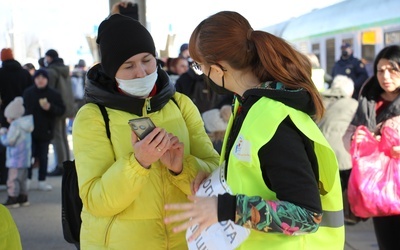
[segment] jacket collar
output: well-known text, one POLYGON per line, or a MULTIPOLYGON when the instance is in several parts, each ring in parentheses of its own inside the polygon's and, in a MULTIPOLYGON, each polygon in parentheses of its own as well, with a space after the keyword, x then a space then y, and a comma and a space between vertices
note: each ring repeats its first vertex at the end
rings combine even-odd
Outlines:
POLYGON ((143 116, 143 108, 146 104, 147 113, 152 113, 161 110, 172 97, 175 92, 174 86, 170 83, 169 78, 165 71, 159 68, 158 69, 158 78, 156 83, 157 87, 157 94, 151 98, 141 99, 125 95, 117 90, 115 79, 109 78, 102 70, 101 64, 97 64, 90 69, 87 75, 87 80, 85 88, 85 99, 87 103, 97 103, 105 106, 106 107, 131 113, 139 116, 143 116), (147 99, 149 103, 145 103, 147 99))

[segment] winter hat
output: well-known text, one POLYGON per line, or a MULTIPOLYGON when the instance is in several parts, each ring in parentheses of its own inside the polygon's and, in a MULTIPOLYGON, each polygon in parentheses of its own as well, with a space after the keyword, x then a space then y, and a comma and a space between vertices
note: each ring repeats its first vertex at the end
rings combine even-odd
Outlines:
POLYGON ((188 49, 188 43, 185 43, 181 45, 180 49, 180 53, 181 53, 186 50, 188 49))
POLYGON ((352 46, 348 43, 344 42, 341 46, 341 49, 349 48, 352 46))
POLYGON ((48 74, 46 70, 44 69, 39 69, 35 71, 33 78, 34 80, 37 76, 41 75, 49 80, 48 74))
POLYGON ((5 109, 4 114, 5 117, 11 119, 16 119, 20 117, 24 114, 25 110, 24 106, 23 105, 23 98, 19 96, 18 96, 14 98, 14 100, 9 103, 5 109))
POLYGON ((114 14, 100 24, 96 41, 100 48, 101 62, 103 70, 109 77, 114 78, 120 66, 129 58, 137 54, 145 52, 151 53, 154 57, 156 55, 154 42, 152 37, 148 30, 139 22, 129 17, 118 14, 114 14))
POLYGON ((45 53, 45 56, 48 56, 52 58, 53 59, 60 57, 58 56, 58 52, 56 50, 52 49, 51 49, 49 50, 45 53))
POLYGON ((82 67, 82 68, 86 67, 86 63, 85 60, 81 59, 78 61, 78 67, 82 67))
POLYGON ((5 48, 1 50, 1 61, 12 60, 14 59, 13 53, 11 48, 5 48))
POLYGON ((39 59, 38 58, 38 63, 41 68, 44 68, 45 66, 44 59, 46 58, 42 57, 39 59))
POLYGON ((202 117, 204 122, 205 127, 209 132, 224 131, 226 131, 225 130, 227 126, 227 122, 225 122, 221 116, 220 110, 218 109, 212 109, 202 113, 202 117))

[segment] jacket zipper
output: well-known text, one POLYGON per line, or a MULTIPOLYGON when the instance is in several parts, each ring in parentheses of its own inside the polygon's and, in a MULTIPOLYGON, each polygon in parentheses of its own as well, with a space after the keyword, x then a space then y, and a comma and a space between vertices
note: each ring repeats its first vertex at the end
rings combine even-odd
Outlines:
POLYGON ((148 112, 152 110, 151 109, 150 98, 146 98, 146 109, 148 112))

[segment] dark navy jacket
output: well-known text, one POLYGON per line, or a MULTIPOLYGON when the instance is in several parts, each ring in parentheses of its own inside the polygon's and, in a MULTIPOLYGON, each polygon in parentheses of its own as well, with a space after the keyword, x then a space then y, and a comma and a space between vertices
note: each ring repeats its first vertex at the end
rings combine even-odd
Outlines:
POLYGON ((356 58, 352 55, 347 59, 343 59, 342 56, 335 64, 332 70, 332 75, 333 79, 336 75, 344 75, 352 79, 354 83, 354 89, 355 89, 352 97, 356 99, 358 98, 359 92, 364 82, 368 79, 368 75, 364 65, 360 60, 356 58))

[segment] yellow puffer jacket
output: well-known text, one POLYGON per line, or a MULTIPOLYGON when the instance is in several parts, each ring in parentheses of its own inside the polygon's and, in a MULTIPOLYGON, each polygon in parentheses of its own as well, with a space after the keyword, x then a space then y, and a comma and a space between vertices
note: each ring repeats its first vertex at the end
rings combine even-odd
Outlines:
POLYGON ((156 162, 148 169, 143 168, 135 159, 131 142, 131 131, 128 120, 138 116, 125 112, 107 108, 111 135, 111 141, 107 138, 104 121, 98 106, 94 104, 86 104, 79 111, 74 121, 73 130, 73 147, 79 182, 80 193, 84 206, 82 213, 81 242, 81 249, 187 249, 187 245, 184 232, 176 234, 171 231, 176 224, 166 226, 162 220, 171 212, 164 211, 164 204, 169 203, 187 202, 187 196, 190 192, 190 183, 194 178, 199 170, 211 171, 218 166, 219 157, 205 131, 200 114, 189 98, 176 92, 173 97, 177 104, 170 100, 161 110, 145 115, 150 117, 156 126, 161 127, 179 137, 180 141, 184 143, 184 165, 182 173, 177 176, 172 175, 160 162, 156 162))
POLYGON ((0 249, 21 250, 22 248, 20 239, 20 235, 17 227, 14 221, 12 216, 7 208, 1 204, 0 205, 0 249))

